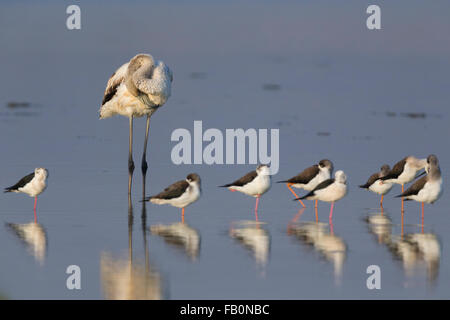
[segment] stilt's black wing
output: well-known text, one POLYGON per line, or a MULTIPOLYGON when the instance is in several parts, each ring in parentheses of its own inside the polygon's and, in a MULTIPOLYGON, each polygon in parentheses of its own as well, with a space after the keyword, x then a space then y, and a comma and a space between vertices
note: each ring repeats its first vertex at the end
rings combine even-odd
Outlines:
POLYGON ((373 173, 375 174, 371 175, 366 183, 366 184, 358 186, 361 188, 368 189, 375 181, 379 179, 379 173, 373 173))
POLYGON ((406 161, 407 157, 406 157, 400 161, 394 165, 394 166, 387 175, 381 178, 383 180, 395 179, 398 178, 403 171, 406 164, 406 161))
POLYGON ((226 187, 237 186, 241 187, 249 183, 254 180, 257 176, 257 175, 256 171, 251 171, 253 172, 250 172, 244 176, 237 180, 232 183, 220 186, 218 187, 226 187))
POLYGON ((397 197, 405 197, 413 195, 417 195, 423 188, 426 182, 427 182, 427 178, 426 176, 416 181, 405 191, 400 195, 396 196, 397 197))
POLYGON ((328 179, 322 182, 318 185, 314 189, 304 196, 293 200, 301 200, 306 199, 306 198, 314 195, 316 191, 327 188, 327 187, 335 182, 335 180, 333 177, 332 179, 328 179))
POLYGON ((10 187, 6 188, 5 188, 4 192, 11 192, 23 187, 27 184, 33 179, 35 175, 34 172, 24 177, 18 182, 14 185, 10 187))
POLYGON ((302 172, 286 181, 280 181, 277 183, 286 183, 303 184, 307 184, 318 174, 320 170, 318 165, 314 165, 310 167, 302 171, 302 172))
POLYGON ((158 194, 147 198, 146 200, 149 200, 153 198, 158 199, 163 199, 167 200, 180 197, 186 190, 189 186, 188 182, 184 180, 181 180, 171 185, 165 189, 165 190, 158 194))

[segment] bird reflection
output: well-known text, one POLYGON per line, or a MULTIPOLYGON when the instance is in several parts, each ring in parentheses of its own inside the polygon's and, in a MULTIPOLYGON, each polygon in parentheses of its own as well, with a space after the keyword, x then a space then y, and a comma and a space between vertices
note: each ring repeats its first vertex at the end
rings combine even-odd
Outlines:
POLYGON ((142 230, 145 254, 145 261, 140 261, 133 258, 133 241, 132 237, 133 229, 133 209, 130 201, 128 207, 128 258, 114 258, 109 252, 101 252, 100 263, 101 281, 103 293, 106 299, 117 300, 159 300, 164 298, 162 287, 163 283, 160 274, 150 265, 147 240, 146 235, 146 212, 145 203, 143 203, 142 212, 142 230))
POLYGON ((186 223, 176 223, 168 225, 154 225, 150 227, 150 231, 152 234, 160 236, 168 243, 182 249, 187 255, 190 259, 195 260, 199 256, 201 239, 198 231, 191 227, 186 223))
POLYGON ((28 252, 33 255, 37 262, 43 265, 45 260, 47 249, 47 235, 45 230, 43 226, 36 222, 31 222, 26 224, 22 224, 6 223, 6 227, 15 235, 19 238, 26 247, 28 252))
POLYGON ((404 271, 407 277, 413 277, 417 271, 425 269, 427 276, 427 281, 432 284, 437 279, 439 272, 441 250, 439 241, 436 235, 432 233, 424 233, 422 227, 420 232, 416 232, 404 233, 403 219, 402 218, 401 234, 393 234, 393 225, 390 219, 387 215, 375 214, 368 214, 366 221, 368 224, 370 232, 377 236, 378 243, 386 245, 395 258, 402 262, 404 271))
POLYGON ((333 264, 335 280, 338 285, 340 283, 342 276, 347 247, 343 239, 335 235, 333 231, 333 225, 314 221, 297 222, 298 218, 304 212, 299 212, 289 224, 288 227, 288 234, 294 236, 305 244, 311 246, 325 258, 325 259, 333 264), (330 227, 330 231, 328 231, 328 226, 330 227))
POLYGON ((425 268, 429 283, 433 283, 437 278, 439 272, 440 260, 440 255, 441 251, 439 242, 435 234, 429 233, 412 233, 410 234, 406 234, 403 238, 399 237, 393 237, 393 241, 389 243, 389 248, 394 255, 402 261, 405 274, 409 277, 413 276, 419 270, 425 268))
POLYGON ((375 235, 379 244, 387 244, 391 241, 392 227, 392 223, 389 216, 381 214, 371 214, 366 217, 366 221, 368 224, 369 232, 375 235))
POLYGON ((247 248, 251 250, 258 265, 263 266, 267 264, 269 258, 270 244, 270 235, 268 231, 264 227, 263 229, 264 222, 250 221, 239 221, 234 223, 233 221, 230 229, 229 234, 232 238, 237 240, 241 243, 247 248))

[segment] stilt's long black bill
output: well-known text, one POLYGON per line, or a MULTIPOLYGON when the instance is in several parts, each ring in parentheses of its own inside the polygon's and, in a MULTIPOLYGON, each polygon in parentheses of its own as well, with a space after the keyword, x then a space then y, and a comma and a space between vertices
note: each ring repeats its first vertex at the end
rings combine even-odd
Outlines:
POLYGON ((421 172, 419 175, 418 175, 414 178, 416 179, 420 177, 425 174, 426 174, 426 171, 421 172))

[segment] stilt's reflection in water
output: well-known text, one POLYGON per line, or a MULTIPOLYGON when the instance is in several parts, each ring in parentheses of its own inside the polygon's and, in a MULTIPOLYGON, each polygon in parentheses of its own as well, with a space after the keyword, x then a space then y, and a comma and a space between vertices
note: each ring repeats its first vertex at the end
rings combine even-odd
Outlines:
POLYGON ((191 227, 186 223, 176 223, 168 225, 154 225, 150 227, 150 231, 152 234, 160 236, 168 243, 182 249, 186 253, 188 257, 194 261, 198 258, 200 251, 200 247, 201 239, 200 235, 197 230, 191 227))
POLYGON ((128 223, 128 258, 113 258, 112 254, 105 252, 101 252, 100 262, 101 282, 103 292, 105 299, 124 300, 159 300, 164 298, 162 287, 163 287, 162 279, 159 273, 150 265, 148 248, 146 236, 146 212, 145 203, 143 203, 142 214, 142 231, 144 243, 145 257, 145 261, 140 261, 133 258, 133 241, 132 237, 133 229, 133 209, 129 202, 128 223))
POLYGON ((369 232, 373 234, 377 239, 377 243, 386 245, 391 242, 392 228, 392 224, 390 219, 387 215, 377 214, 372 214, 366 217, 366 221, 368 224, 369 232))
MULTIPOLYGON (((432 233, 423 233, 420 226, 421 232, 410 232, 397 234, 393 234, 393 225, 389 217, 381 212, 369 214, 366 220, 369 226, 369 230, 374 234, 376 234, 380 244, 385 244, 389 250, 393 253, 394 257, 402 262, 404 273, 409 278, 413 278, 421 270, 425 270, 428 283, 433 284, 437 278, 439 273, 441 250, 439 241, 436 235, 432 233)), ((402 224, 401 230, 405 229, 402 224)))
MULTIPOLYGON (((346 258, 347 247, 343 239, 335 235, 333 231, 333 225, 328 224, 315 221, 297 222, 295 217, 288 225, 288 234, 294 236, 306 245, 311 246, 325 258, 325 259, 333 264, 335 284, 340 285, 341 283, 344 263, 346 258), (328 227, 330 227, 330 231, 328 231, 328 227)), ((304 212, 299 212, 296 217, 302 214, 304 212)))
POLYGON ((47 251, 47 235, 45 230, 43 226, 36 222, 31 222, 26 224, 22 224, 6 223, 5 226, 15 235, 19 238, 26 247, 28 252, 31 254, 40 265, 43 265, 44 263, 47 251))
POLYGON ((389 244, 389 248, 394 254, 398 258, 403 262, 403 266, 406 276, 411 277, 415 275, 418 270, 425 268, 428 282, 430 283, 434 283, 438 276, 440 263, 440 245, 436 235, 429 233, 413 233, 404 235, 403 239, 399 236, 394 236, 392 240, 389 244))
POLYGON ((266 224, 264 222, 260 222, 254 221, 248 220, 250 221, 242 221, 232 222, 229 232, 230 237, 238 241, 253 252, 254 257, 259 267, 263 267, 267 264, 269 259, 270 245, 270 235, 268 231, 262 227, 266 224))

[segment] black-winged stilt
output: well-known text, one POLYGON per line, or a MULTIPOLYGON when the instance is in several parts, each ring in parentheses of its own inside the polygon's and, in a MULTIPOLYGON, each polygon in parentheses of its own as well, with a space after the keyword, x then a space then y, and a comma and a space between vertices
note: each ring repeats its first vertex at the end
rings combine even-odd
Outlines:
POLYGON ((393 185, 393 183, 389 182, 384 182, 380 179, 384 177, 389 173, 390 169, 389 165, 385 164, 381 167, 381 168, 379 172, 372 174, 364 185, 361 185, 358 187, 369 190, 380 195, 381 195, 380 206, 383 207, 383 199, 384 195, 388 193, 391 189, 393 185))
MULTIPOLYGON (((279 183, 285 183, 289 189, 294 195, 298 199, 298 195, 292 190, 291 186, 297 188, 301 188, 305 190, 310 191, 314 189, 317 185, 326 180, 331 178, 331 176, 333 169, 333 163, 327 159, 322 159, 319 163, 314 165, 307 168, 297 175, 287 180, 281 181, 276 182, 279 183)), ((299 199, 298 201, 305 207, 302 201, 299 199)), ((315 207, 317 207, 317 199, 315 202, 315 207)))
POLYGON ((338 170, 335 174, 335 178, 326 180, 321 183, 315 188, 304 196, 293 200, 303 199, 312 200, 318 200, 326 202, 331 202, 331 207, 330 209, 329 220, 331 224, 333 211, 334 202, 339 200, 343 198, 347 193, 347 186, 346 184, 347 178, 345 174, 342 170, 338 170))
MULTIPOLYGON (((402 194, 404 191, 404 185, 410 182, 415 179, 417 173, 426 166, 426 159, 419 159, 413 156, 407 156, 395 164, 386 176, 382 177, 381 180, 392 183, 400 184, 402 187, 402 194)), ((402 204, 401 206, 403 212, 404 210, 404 202, 402 197, 402 204)))
POLYGON ((47 187, 46 180, 48 176, 48 170, 44 168, 36 168, 33 173, 29 174, 21 179, 14 185, 10 187, 5 188, 4 191, 5 193, 9 192, 24 193, 30 196, 35 198, 34 206, 35 222, 37 220, 36 216, 37 196, 41 194, 47 187))
POLYGON ((185 207, 193 203, 198 200, 201 194, 201 183, 200 176, 195 173, 191 173, 185 178, 187 179, 176 182, 168 187, 158 194, 153 196, 148 197, 143 201, 149 201, 156 204, 169 204, 178 208, 182 208, 182 220, 184 223, 184 215, 185 207))
POLYGON ((426 160, 427 162, 427 168, 426 166, 427 175, 417 180, 405 191, 401 194, 395 197, 401 197, 407 200, 413 200, 422 203, 422 227, 423 229, 424 211, 424 203, 433 203, 438 200, 442 193, 442 177, 437 156, 435 155, 429 155, 426 160))
POLYGON ((270 168, 266 165, 259 165, 255 170, 248 173, 234 182, 220 186, 218 187, 224 187, 228 188, 231 192, 238 191, 250 196, 256 197, 255 214, 256 220, 258 220, 257 212, 258 208, 259 198, 270 189, 271 185, 270 168))

